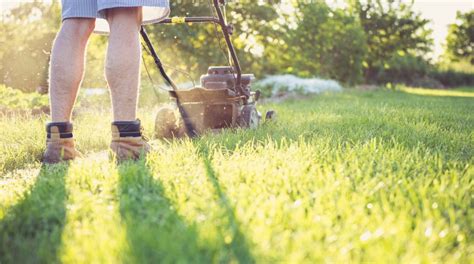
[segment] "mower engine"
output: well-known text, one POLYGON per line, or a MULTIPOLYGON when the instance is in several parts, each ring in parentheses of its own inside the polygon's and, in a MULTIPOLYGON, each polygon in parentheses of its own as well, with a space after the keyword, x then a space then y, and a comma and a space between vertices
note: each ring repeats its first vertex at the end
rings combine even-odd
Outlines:
POLYGON ((251 92, 251 83, 255 78, 253 74, 242 74, 241 81, 242 90, 250 95, 248 99, 244 96, 239 95, 236 91, 236 77, 233 67, 227 66, 211 66, 206 75, 201 76, 201 87, 197 87, 192 89, 170 91, 172 102, 171 106, 164 107, 159 110, 156 120, 156 125, 155 129, 157 138, 166 138, 181 137, 187 135, 198 135, 208 131, 216 132, 226 128, 238 127, 256 129, 261 121, 261 115, 256 108, 256 104, 259 98, 259 92, 251 92))

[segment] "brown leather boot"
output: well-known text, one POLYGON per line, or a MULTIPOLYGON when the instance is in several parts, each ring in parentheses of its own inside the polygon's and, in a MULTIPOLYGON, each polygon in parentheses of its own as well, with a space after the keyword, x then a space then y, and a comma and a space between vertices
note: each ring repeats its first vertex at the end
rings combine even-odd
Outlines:
POLYGON ((151 148, 147 141, 142 134, 142 129, 140 119, 135 121, 118 121, 112 123, 112 141, 110 146, 116 157, 118 163, 130 160, 137 160, 140 158, 144 158, 151 148))
POLYGON ((81 156, 81 155, 75 148, 73 136, 73 124, 66 122, 48 123, 46 127, 47 135, 46 150, 43 156, 43 163, 50 164, 55 164, 64 161, 69 161, 81 156))

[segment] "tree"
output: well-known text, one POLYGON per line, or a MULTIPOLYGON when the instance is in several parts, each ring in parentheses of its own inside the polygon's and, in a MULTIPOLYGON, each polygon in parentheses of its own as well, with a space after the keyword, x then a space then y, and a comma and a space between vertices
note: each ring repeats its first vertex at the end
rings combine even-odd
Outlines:
POLYGON ((387 76, 380 76, 392 67, 391 63, 399 61, 396 57, 411 56, 423 60, 427 53, 431 51, 433 41, 431 37, 431 30, 427 28, 429 20, 423 19, 419 13, 415 13, 412 8, 414 2, 408 3, 401 0, 367 0, 365 1, 355 0, 350 2, 352 11, 358 15, 367 37, 368 56, 364 64, 365 70, 365 77, 367 82, 376 82, 387 76))
POLYGON ((474 10, 466 13, 457 12, 457 23, 449 25, 449 32, 447 38, 447 42, 446 51, 449 58, 454 61, 465 60, 469 61, 473 66, 474 62, 474 10))
POLYGON ((307 77, 312 77, 316 76, 335 79, 350 84, 358 83, 362 76, 362 63, 366 54, 365 35, 357 18, 350 15, 345 9, 332 9, 324 1, 318 1, 311 3, 300 2, 296 6, 296 12, 288 17, 284 25, 281 25, 283 29, 280 35, 274 39, 275 45, 268 49, 267 56, 275 56, 271 64, 278 69, 275 70, 307 77))
MULTIPOLYGON (((190 74, 192 79, 197 80, 201 74, 206 73, 209 65, 228 65, 226 46, 219 27, 209 24, 167 25, 158 24, 148 27, 148 31, 159 50, 159 54, 167 65, 167 68, 178 81, 186 81, 190 78, 172 68, 179 68, 190 74)), ((235 26, 234 34, 232 38, 238 54, 242 67, 246 73, 254 73, 262 76, 263 68, 263 54, 257 54, 256 50, 265 46, 267 40, 266 36, 270 35, 274 30, 272 29, 273 21, 278 18, 275 6, 265 1, 242 0, 244 1, 231 1, 227 6, 227 15, 229 22, 235 26)), ((212 1, 206 0, 196 4, 195 1, 172 1, 172 16, 209 16, 213 14, 212 1)), ((147 64, 151 65, 152 61, 146 56, 147 64)), ((155 69, 150 69, 155 74, 155 69)), ((280 1, 272 1, 277 4, 280 1)))

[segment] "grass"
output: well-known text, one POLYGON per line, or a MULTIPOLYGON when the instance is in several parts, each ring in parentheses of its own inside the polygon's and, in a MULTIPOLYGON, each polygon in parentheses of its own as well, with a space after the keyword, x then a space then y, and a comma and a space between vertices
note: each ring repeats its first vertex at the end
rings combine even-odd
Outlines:
POLYGON ((435 96, 450 97, 469 97, 474 98, 474 90, 470 88, 459 88, 455 90, 451 90, 431 89, 425 89, 415 88, 405 87, 400 89, 402 90, 402 91, 407 93, 421 95, 435 96))
MULTIPOLYGON (((175 263, 241 263, 388 262, 421 262, 472 263, 474 259, 474 172, 473 168, 474 122, 474 98, 446 95, 438 96, 411 94, 399 91, 377 91, 328 94, 301 101, 290 101, 282 104, 259 106, 262 110, 273 108, 279 112, 279 122, 266 125, 255 131, 234 130, 217 135, 207 135, 199 139, 168 142, 153 141, 154 151, 145 161, 117 166, 109 160, 106 151, 110 136, 108 109, 82 110, 75 120, 78 147, 86 156, 67 165, 42 166, 38 161, 44 146, 44 123, 47 117, 5 117, 0 119, 0 223, 0 263, 78 263, 137 263, 152 262, 175 263)), ((153 110, 143 108, 140 115, 148 132, 153 130, 153 110)))

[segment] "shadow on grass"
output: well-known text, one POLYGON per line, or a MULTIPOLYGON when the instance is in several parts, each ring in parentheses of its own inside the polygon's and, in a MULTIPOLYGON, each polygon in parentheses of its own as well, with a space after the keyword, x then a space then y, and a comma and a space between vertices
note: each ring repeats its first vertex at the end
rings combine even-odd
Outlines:
MULTIPOLYGON (((220 184, 216 173, 212 165, 211 160, 207 157, 203 158, 208 179, 210 180, 219 198, 219 203, 224 209, 228 218, 229 228, 231 232, 232 236, 230 244, 229 243, 228 248, 239 263, 255 263, 253 256, 250 251, 245 237, 240 228, 240 224, 235 214, 235 210, 232 205, 227 196, 223 190, 220 184)), ((232 259, 228 258, 230 259, 224 260, 224 262, 231 262, 232 259)))
POLYGON ((240 263, 251 263, 255 262, 248 248, 244 236, 240 230, 234 211, 227 197, 220 186, 215 172, 209 159, 204 159, 207 176, 212 183, 228 218, 229 225, 232 235, 232 241, 225 247, 223 253, 221 247, 208 247, 199 244, 197 227, 189 224, 176 212, 171 202, 166 196, 162 183, 153 178, 151 171, 144 161, 123 164, 119 166, 120 211, 126 225, 129 251, 126 258, 126 262, 143 263, 155 262, 166 263, 211 263, 215 262, 226 263, 236 260, 240 263))
POLYGON ((128 251, 125 258, 125 263, 210 263, 213 259, 214 252, 198 244, 198 233, 196 227, 188 225, 176 211, 166 195, 162 183, 154 179, 150 170, 143 160, 135 163, 126 163, 119 166, 119 183, 120 213, 126 225, 128 245, 128 251))
POLYGON ((238 219, 235 213, 235 209, 222 187, 219 181, 219 177, 212 164, 212 157, 208 147, 203 145, 196 145, 198 152, 204 163, 207 178, 212 184, 218 197, 218 203, 223 209, 228 219, 228 224, 227 228, 231 233, 230 242, 227 246, 227 250, 232 254, 225 258, 222 262, 232 262, 232 255, 240 263, 255 263, 255 259, 249 249, 248 243, 244 234, 242 233, 238 219))
POLYGON ((61 236, 65 223, 67 193, 65 185, 65 176, 67 175, 69 164, 51 165, 43 165, 32 189, 26 193, 24 198, 16 205, 8 211, 6 216, 0 223, 0 263, 59 263, 59 248, 61 244, 61 236))

